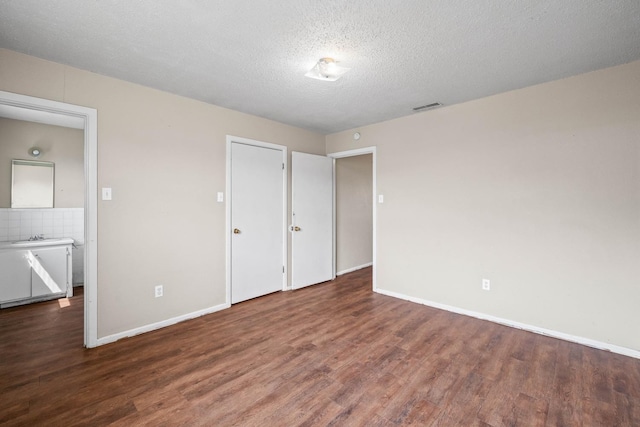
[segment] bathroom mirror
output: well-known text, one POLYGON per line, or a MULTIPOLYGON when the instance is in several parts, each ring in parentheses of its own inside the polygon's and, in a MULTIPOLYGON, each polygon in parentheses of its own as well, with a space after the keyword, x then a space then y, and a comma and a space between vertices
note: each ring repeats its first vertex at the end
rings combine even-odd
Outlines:
POLYGON ((54 163, 50 162, 23 160, 12 160, 12 171, 11 208, 53 208, 54 204, 54 163))

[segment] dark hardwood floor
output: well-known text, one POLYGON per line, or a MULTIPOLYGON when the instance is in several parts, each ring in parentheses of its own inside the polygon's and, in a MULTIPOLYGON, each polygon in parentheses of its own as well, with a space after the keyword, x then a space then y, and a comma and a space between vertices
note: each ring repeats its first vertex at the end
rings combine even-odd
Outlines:
POLYGON ((640 426, 640 360, 633 359, 372 293, 370 268, 340 277, 333 282, 291 292, 277 293, 236 305, 230 309, 94 349, 82 349, 83 325, 82 295, 70 299, 68 308, 55 301, 0 311, 0 425, 41 426, 103 425, 198 426, 326 426, 392 425, 475 426, 640 426))

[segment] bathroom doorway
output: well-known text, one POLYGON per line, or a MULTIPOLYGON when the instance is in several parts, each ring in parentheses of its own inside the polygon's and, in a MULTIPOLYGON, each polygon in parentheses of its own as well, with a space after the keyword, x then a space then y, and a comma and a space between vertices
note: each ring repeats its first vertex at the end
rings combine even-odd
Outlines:
MULTIPOLYGON (((84 270, 83 274, 84 292, 84 346, 94 348, 97 344, 97 111, 93 109, 29 96, 0 91, 0 117, 17 119, 23 121, 41 123, 63 127, 81 129, 82 133, 83 155, 82 166, 84 174, 84 184, 82 190, 84 196, 82 204, 83 214, 81 220, 84 224, 84 248, 78 256, 84 256, 84 270)), ((69 223, 73 234, 73 214, 66 219, 63 214, 63 227, 69 223)), ((54 227, 52 222, 51 228, 52 232, 54 227)))

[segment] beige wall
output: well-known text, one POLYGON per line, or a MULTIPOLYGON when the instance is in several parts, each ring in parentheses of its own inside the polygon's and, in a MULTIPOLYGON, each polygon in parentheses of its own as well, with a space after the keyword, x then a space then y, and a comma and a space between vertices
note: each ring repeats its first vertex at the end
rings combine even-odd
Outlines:
POLYGON ((224 303, 225 295, 225 206, 215 202, 215 192, 225 189, 225 136, 229 134, 286 145, 290 150, 320 154, 376 145, 378 193, 385 195, 385 203, 378 205, 378 288, 638 350, 640 339, 633 326, 639 324, 640 218, 640 61, 617 67, 364 127, 361 140, 354 144, 351 130, 326 137, 315 133, 69 67, 0 49, 0 89, 98 109, 98 185, 113 187, 114 200, 98 205, 98 338, 224 303), (164 284, 165 297, 153 299, 153 285, 164 284), (493 280, 490 293, 479 289, 482 277, 493 280))
POLYGON ((84 139, 82 130, 74 129, 4 118, 0 118, 0 208, 11 208, 11 159, 32 159, 28 154, 28 150, 35 146, 41 148, 42 154, 37 160, 55 163, 55 181, 54 208, 84 208, 84 139))
POLYGON ((372 262, 372 154, 363 155, 336 159, 335 165, 336 187, 336 269, 338 273, 358 267, 372 262))
POLYGON ((113 201, 98 201, 98 338, 225 303, 225 203, 216 203, 216 192, 225 190, 226 134, 285 145, 291 150, 320 154, 324 153, 324 136, 287 125, 230 110, 6 50, 0 50, 0 90, 44 98, 94 108, 98 110, 98 186, 113 188, 113 201), (153 287, 158 284, 164 285, 164 298, 153 298, 153 287))
POLYGON ((377 207, 377 285, 380 289, 633 349, 640 350, 640 337, 636 327, 640 322, 640 61, 629 64, 360 128, 362 139, 354 144, 351 130, 327 136, 327 153, 369 146, 377 146, 377 193, 385 195, 385 202, 377 207), (491 279, 492 291, 481 291, 481 278, 491 279))

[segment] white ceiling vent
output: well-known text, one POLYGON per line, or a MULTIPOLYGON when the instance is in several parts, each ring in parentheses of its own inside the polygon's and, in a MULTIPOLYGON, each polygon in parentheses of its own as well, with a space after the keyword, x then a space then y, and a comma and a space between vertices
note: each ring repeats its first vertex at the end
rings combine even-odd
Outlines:
POLYGON ((442 104, 438 102, 434 102, 436 103, 433 103, 417 107, 414 107, 413 110, 417 112, 436 108, 442 106, 442 104))

